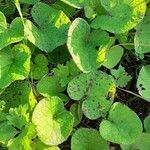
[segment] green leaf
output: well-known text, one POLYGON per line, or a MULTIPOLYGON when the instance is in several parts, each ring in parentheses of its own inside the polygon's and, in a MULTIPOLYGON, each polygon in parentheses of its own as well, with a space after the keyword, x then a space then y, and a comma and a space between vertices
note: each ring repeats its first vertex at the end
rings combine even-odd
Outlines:
POLYGON ((58 80, 59 78, 59 82, 61 86, 62 87, 66 87, 66 86, 71 80, 72 79, 80 73, 80 71, 72 60, 70 61, 69 61, 65 64, 67 65, 62 65, 58 64, 57 67, 52 70, 54 74, 54 75, 58 80))
POLYGON ((85 73, 88 73, 96 69, 97 67, 97 51, 96 47, 99 46, 107 41, 109 36, 104 31, 100 30, 94 31, 90 33, 90 27, 88 23, 83 19, 81 18, 76 18, 72 23, 68 32, 68 36, 67 45, 70 53, 72 57, 79 69, 85 73), (100 36, 103 35, 105 36, 100 36), (102 40, 103 39, 105 40, 102 40))
POLYGON ((125 68, 120 65, 118 69, 113 69, 112 68, 111 73, 114 78, 116 82, 116 85, 119 87, 125 87, 132 78, 129 74, 128 76, 128 74, 125 70, 125 68))
POLYGON ((91 19, 96 17, 97 16, 101 15, 106 14, 106 10, 102 7, 101 2, 100 0, 87 0, 83 3, 86 3, 84 5, 84 9, 85 15, 87 18, 91 18, 91 19))
POLYGON ((124 33, 132 29, 133 28, 144 18, 146 9, 146 2, 143 0, 127 0, 123 1, 113 0, 114 1, 106 0, 101 0, 101 3, 108 13, 108 15, 102 15, 95 18, 90 26, 97 29, 98 28, 102 28, 100 29, 106 30, 113 33, 124 33))
POLYGON ((104 62, 105 63, 101 64, 109 69, 114 68, 120 61, 123 55, 124 51, 124 49, 120 46, 114 46, 112 47, 108 50, 106 52, 105 58, 106 57, 104 62))
POLYGON ((37 85, 37 91, 44 96, 47 97, 55 96, 62 97, 64 96, 64 94, 60 93, 64 91, 64 88, 62 88, 59 82, 59 78, 58 78, 54 76, 45 76, 47 77, 43 77, 37 85))
POLYGON ((72 114, 64 109, 64 106, 62 100, 57 97, 52 97, 49 99, 44 99, 39 102, 35 108, 32 118, 33 123, 37 126, 37 133, 41 141, 48 145, 56 145, 60 144, 66 140, 68 140, 67 139, 71 132, 73 127, 73 124, 74 120, 72 114))
POLYGON ((137 87, 140 95, 145 99, 150 102, 150 95, 149 93, 150 89, 150 85, 149 87, 150 83, 150 79, 149 81, 150 73, 150 65, 146 65, 148 66, 143 66, 140 71, 137 82, 137 87))
POLYGON ((34 107, 36 103, 36 100, 33 94, 31 86, 29 82, 27 81, 17 81, 13 83, 8 87, 6 88, 4 92, 0 95, 0 101, 4 101, 5 103, 4 112, 8 112, 10 108, 20 107, 18 106, 22 105, 20 106, 28 105, 30 111, 31 110, 34 108, 34 107))
POLYGON ((149 143, 150 139, 150 134, 145 133, 141 133, 143 134, 138 138, 136 142, 130 145, 121 145, 122 150, 149 150, 150 146, 150 141, 149 143))
POLYGON ((35 150, 61 150, 56 146, 50 146, 46 145, 39 140, 40 139, 36 139, 32 142, 34 143, 32 144, 35 150))
POLYGON ((19 45, 15 45, 12 49, 10 47, 6 47, 6 48, 0 51, 0 89, 4 89, 5 88, 13 82, 13 81, 18 80, 23 80, 28 76, 30 69, 30 59, 31 55, 30 50, 26 45, 22 44, 17 44, 19 45))
POLYGON ((1 40, 0 45, 0 50, 13 43, 19 42, 19 41, 23 40, 24 36, 24 28, 21 18, 15 18, 9 26, 8 28, 7 26, 6 19, 3 13, 1 11, 0 14, 0 42, 1 40))
POLYGON ((20 0, 21 3, 31 4, 35 4, 41 1, 39 0, 20 0))
POLYGON ((16 131, 12 126, 7 123, 9 122, 0 122, 0 143, 7 144, 9 140, 13 138, 15 136, 16 132, 16 131))
POLYGON ((63 2, 71 6, 79 9, 80 8, 82 8, 85 0, 60 0, 63 2))
POLYGON ((26 124, 28 121, 29 123, 29 115, 28 111, 27 113, 28 109, 27 105, 21 106, 21 105, 17 108, 10 108, 9 113, 7 116, 7 119, 10 125, 14 126, 12 127, 16 127, 16 128, 21 130, 26 124))
POLYGON ((148 115, 144 120, 144 127, 147 133, 150 133, 150 115, 148 115))
POLYGON ((149 31, 150 25, 149 16, 146 16, 142 22, 136 27, 136 31, 134 39, 134 44, 136 53, 138 54, 142 54, 150 52, 150 43, 149 45, 150 41, 150 35, 149 37, 150 33, 150 29, 149 31))
POLYGON ((97 71, 97 72, 86 74, 81 74, 76 77, 72 80, 70 82, 68 85, 68 89, 67 90, 69 95, 72 99, 77 101, 81 100, 83 101, 82 108, 84 115, 90 119, 96 119, 102 116, 105 116, 111 105, 112 104, 115 92, 115 86, 111 77, 105 73, 100 71, 97 71))
POLYGON ((70 111, 74 117, 74 128, 76 126, 81 122, 83 114, 82 112, 81 105, 80 103, 75 103, 71 105, 70 110, 70 111))
POLYGON ((40 54, 36 55, 36 56, 34 60, 34 62, 32 62, 31 66, 30 75, 31 79, 35 79, 36 80, 40 79, 44 76, 48 74, 48 61, 45 55, 41 54, 40 54))
POLYGON ((97 130, 93 129, 83 128, 81 128, 77 130, 73 135, 71 141, 71 149, 74 150, 99 150, 97 149, 102 150, 108 150, 109 148, 107 141, 106 141, 103 139, 102 138, 97 130))
POLYGON ((63 11, 58 10, 43 3, 38 2, 40 3, 35 4, 31 11, 33 19, 37 23, 38 27, 35 26, 30 20, 26 20, 25 23, 25 33, 28 40, 36 46, 43 51, 48 52, 50 52, 59 46, 64 45, 67 39, 67 33, 68 25, 70 21, 68 17, 63 13, 63 11))
POLYGON ((34 137, 35 139, 36 132, 35 127, 36 126, 31 123, 30 123, 25 126, 25 127, 18 136, 10 141, 8 145, 8 149, 11 150, 33 150, 31 146, 32 140, 34 137))
POLYGON ((102 137, 106 140, 114 143, 128 145, 133 143, 141 136, 142 130, 142 124, 139 118, 131 109, 124 105, 118 102, 117 102, 113 104, 109 112, 109 114, 107 120, 103 120, 100 125, 100 133, 102 137))

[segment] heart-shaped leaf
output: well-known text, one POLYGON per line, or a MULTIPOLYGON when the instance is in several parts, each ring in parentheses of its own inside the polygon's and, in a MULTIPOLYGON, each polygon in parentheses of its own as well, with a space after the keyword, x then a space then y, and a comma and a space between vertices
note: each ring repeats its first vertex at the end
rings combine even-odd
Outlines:
POLYGON ((40 3, 35 4, 31 12, 32 12, 32 16, 35 22, 37 23, 38 27, 35 26, 30 20, 26 20, 25 25, 25 33, 29 41, 43 51, 48 52, 50 52, 59 46, 65 44, 65 43, 67 39, 67 34, 68 24, 70 21, 68 17, 62 11, 55 9, 54 8, 43 3, 42 3, 38 2, 40 3))
POLYGON ((109 148, 107 141, 106 141, 103 139, 102 138, 97 130, 93 129, 83 128, 81 128, 77 130, 73 135, 71 141, 71 149, 74 150, 89 150, 87 149, 92 150, 108 150, 109 148))
POLYGON ((3 13, 1 11, 0 13, 0 42, 1 40, 0 45, 0 50, 9 45, 13 43, 19 42, 19 41, 23 40, 24 36, 24 28, 21 18, 15 18, 9 26, 8 28, 7 26, 6 19, 3 13))
POLYGON ((84 115, 90 119, 96 119, 103 115, 105 116, 107 111, 108 111, 113 101, 112 101, 114 97, 115 91, 115 86, 112 80, 111 76, 107 75, 106 73, 100 72, 99 71, 97 72, 86 74, 81 74, 73 79, 69 84, 67 90, 70 97, 75 100, 83 100, 82 108, 84 115))
POLYGON ((33 123, 37 126, 37 133, 41 141, 48 145, 56 145, 60 144, 66 140, 72 131, 73 125, 74 120, 72 114, 64 109, 64 105, 62 101, 57 97, 52 97, 49 99, 44 99, 39 102, 35 108, 33 114, 32 119, 33 123))
POLYGON ((109 1, 111 0, 101 0, 101 3, 103 7, 107 10, 108 14, 109 15, 103 15, 96 17, 93 21, 91 25, 94 28, 100 28, 106 30, 110 32, 117 33, 124 33, 132 29, 133 28, 144 18, 146 10, 146 2, 143 0, 125 0, 121 1, 117 0, 109 1))
POLYGON ((97 68, 97 47, 98 47, 102 44, 103 44, 109 40, 109 37, 105 31, 99 30, 91 32, 89 24, 83 19, 81 18, 76 18, 72 23, 68 32, 68 36, 67 45, 70 53, 79 69, 85 73, 91 72, 97 68))
POLYGON ((11 49, 10 47, 6 47, 6 48, 1 50, 0 53, 0 89, 4 89, 5 88, 13 82, 13 81, 18 80, 23 80, 28 76, 30 69, 30 59, 31 55, 30 50, 27 46, 22 44, 18 44, 11 49))
POLYGON ((111 142, 115 143, 128 145, 133 143, 141 136, 142 132, 142 124, 139 118, 131 109, 124 105, 118 102, 117 102, 113 104, 109 112, 109 114, 107 120, 103 120, 100 124, 100 133, 103 138, 111 142))

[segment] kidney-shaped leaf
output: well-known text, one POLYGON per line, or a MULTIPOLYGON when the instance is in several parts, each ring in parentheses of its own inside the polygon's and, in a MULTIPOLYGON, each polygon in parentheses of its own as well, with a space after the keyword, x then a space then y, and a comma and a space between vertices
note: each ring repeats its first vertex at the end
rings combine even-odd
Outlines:
POLYGON ((12 82, 16 80, 23 80, 28 76, 30 69, 30 59, 31 55, 30 50, 27 46, 22 44, 18 44, 11 49, 10 47, 6 47, 6 48, 0 51, 0 89, 4 89, 6 87, 12 82))
POLYGON ((94 72, 87 74, 82 74, 76 77, 69 83, 68 88, 68 93, 71 98, 75 100, 84 100, 82 106, 83 113, 90 119, 96 119, 106 114, 106 113, 109 109, 113 101, 115 90, 115 86, 113 82, 111 77, 105 73, 101 72, 97 72, 93 73, 94 72))
POLYGON ((15 18, 9 26, 8 28, 7 26, 6 19, 3 13, 1 11, 0 13, 0 50, 9 45, 13 43, 15 43, 21 41, 24 37, 24 28, 21 18, 15 18))
POLYGON ((140 71, 138 78, 137 83, 138 90, 140 94, 144 99, 145 97, 145 100, 150 101, 150 95, 149 90, 150 92, 150 85, 149 87, 150 83, 150 79, 149 81, 150 73, 150 65, 146 65, 148 66, 143 66, 140 71))
POLYGON ((115 143, 128 145, 133 143, 141 136, 142 130, 142 124, 139 118, 131 109, 124 105, 118 102, 117 102, 113 104, 109 112, 109 115, 107 120, 103 120, 100 125, 100 133, 103 138, 111 142, 115 143))
POLYGON ((98 46, 104 41, 100 41, 101 39, 102 38, 97 35, 101 35, 101 32, 90 33, 90 27, 88 23, 83 19, 81 18, 76 18, 71 25, 69 30, 68 35, 67 45, 70 53, 79 69, 85 73, 87 73, 95 69, 96 69, 97 64, 96 61, 97 57, 97 53, 96 46, 98 46), (100 40, 97 39, 101 38, 100 39, 100 40), (98 34, 95 34, 96 33, 98 34))
POLYGON ((128 31, 136 26, 143 18, 145 14, 146 8, 146 2, 143 0, 112 0, 114 1, 106 0, 101 0, 101 3, 103 7, 107 10, 109 14, 107 15, 103 15, 96 17, 93 21, 91 25, 94 28, 101 28, 110 32, 117 33, 123 33, 128 31))
POLYGON ((65 43, 67 39, 67 34, 68 24, 70 21, 68 17, 61 11, 53 8, 52 7, 40 2, 36 4, 35 4, 33 8, 32 9, 32 17, 39 27, 37 27, 29 20, 28 19, 25 23, 25 33, 29 41, 43 51, 47 52, 51 52, 54 49, 61 45, 65 44, 65 43))
POLYGON ((109 149, 107 141, 106 141, 103 139, 102 138, 97 130, 93 129, 83 128, 81 128, 77 130, 72 137, 71 144, 71 149, 74 150, 107 150, 109 149))
POLYGON ((32 118, 33 123, 37 126, 37 133, 41 141, 48 145, 56 145, 60 144, 66 140, 72 131, 73 125, 74 120, 72 114, 64 109, 63 102, 57 97, 52 97, 49 99, 44 99, 39 102, 35 108, 32 118))

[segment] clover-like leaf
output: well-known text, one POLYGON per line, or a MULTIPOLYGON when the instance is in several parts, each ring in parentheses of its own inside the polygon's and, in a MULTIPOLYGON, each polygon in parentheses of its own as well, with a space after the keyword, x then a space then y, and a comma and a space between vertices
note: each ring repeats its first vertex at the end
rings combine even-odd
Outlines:
POLYGON ((125 0, 121 1, 117 0, 109 1, 111 0, 101 0, 101 3, 103 7, 107 10, 108 14, 109 15, 103 15, 96 17, 93 21, 91 25, 94 28, 101 28, 110 32, 117 33, 124 33, 132 29, 133 28, 144 18, 146 10, 146 4, 145 0, 125 0))
POLYGON ((150 101, 150 94, 149 93, 150 89, 150 85, 149 87, 150 83, 150 79, 149 81, 150 73, 150 65, 146 65, 148 66, 143 66, 140 71, 138 78, 137 83, 138 90, 140 94, 144 99, 145 97, 145 100, 150 101))
POLYGON ((141 136, 142 130, 142 124, 139 118, 131 109, 124 105, 118 102, 117 102, 113 104, 109 112, 109 114, 107 120, 103 120, 100 124, 100 133, 103 138, 111 142, 121 144, 128 145, 133 143, 141 136), (130 117, 127 117, 128 116, 130 117))
POLYGON ((51 52, 51 51, 59 46, 64 45, 67 39, 67 34, 68 24, 70 21, 68 17, 62 11, 55 9, 52 7, 47 5, 47 4, 42 3, 38 2, 40 3, 35 4, 33 8, 32 9, 32 16, 35 22, 37 23, 38 27, 33 24, 30 20, 26 20, 25 23, 25 33, 27 37, 28 40, 36 46, 43 51, 47 52, 51 52))
POLYGON ((36 100, 33 94, 32 88, 29 82, 27 81, 17 81, 13 83, 8 87, 6 88, 0 96, 0 101, 4 101, 5 103, 4 112, 8 112, 10 108, 20 107, 18 106, 20 105, 25 106, 23 105, 28 105, 30 111, 31 110, 34 108, 34 107, 36 103, 36 100))
POLYGON ((76 77, 72 80, 70 82, 67 90, 70 97, 75 100, 83 100, 82 109, 84 114, 90 119, 96 119, 102 116, 105 116, 107 111, 108 111, 113 101, 112 101, 114 97, 115 91, 115 86, 113 82, 111 77, 105 73, 101 72, 97 71, 99 72, 92 72, 88 74, 82 74, 76 77))
POLYGON ((40 54, 36 55, 36 56, 34 60, 34 62, 32 62, 31 67, 30 73, 30 77, 33 79, 36 79, 37 80, 42 78, 43 76, 48 74, 48 61, 45 55, 41 54, 40 54))
POLYGON ((150 43, 149 45, 150 41, 150 32, 149 27, 150 29, 150 23, 149 16, 146 16, 142 22, 136 27, 136 31, 134 39, 134 44, 136 53, 138 54, 142 54, 150 52, 150 43))
POLYGON ((97 130, 93 129, 83 128, 81 128, 77 130, 73 135, 71 141, 71 149, 74 150, 99 150, 97 149, 102 150, 108 150, 109 148, 107 141, 106 141, 102 138, 97 130))
POLYGON ((9 85, 14 81, 17 80, 23 80, 28 76, 30 69, 30 60, 31 54, 30 50, 26 45, 22 44, 17 44, 19 45, 15 45, 12 49, 10 47, 6 47, 6 48, 0 51, 0 89, 4 89, 5 88, 9 85))
POLYGON ((0 45, 0 50, 9 45, 13 43, 15 43, 21 41, 24 37, 24 28, 21 18, 15 18, 12 22, 8 28, 7 26, 6 19, 3 13, 1 11, 0 14, 0 42, 1 40, 0 45))
POLYGON ((144 133, 142 133, 140 137, 136 140, 136 142, 130 145, 121 145, 122 150, 149 150, 150 146, 150 141, 149 143, 150 139, 150 134, 144 133))
POLYGON ((148 115, 144 120, 144 127, 147 133, 150 133, 150 115, 148 115))
POLYGON ((83 19, 82 18, 78 18, 74 20, 71 25, 68 32, 68 36, 67 45, 70 53, 79 69, 85 73, 87 73, 96 69, 97 67, 97 45, 98 47, 102 44, 109 40, 109 39, 107 35, 108 34, 103 31, 99 30, 91 32, 89 24, 83 19), (104 36, 101 36, 102 35, 104 36), (102 40, 103 39, 105 40, 102 40))
POLYGON ((37 126, 37 133, 41 141, 48 145, 56 145, 60 144, 66 140, 72 131, 73 125, 74 120, 72 114, 64 109, 64 107, 63 103, 61 99, 57 97, 52 97, 49 99, 44 99, 39 102, 35 108, 33 114, 32 119, 33 123, 37 126))

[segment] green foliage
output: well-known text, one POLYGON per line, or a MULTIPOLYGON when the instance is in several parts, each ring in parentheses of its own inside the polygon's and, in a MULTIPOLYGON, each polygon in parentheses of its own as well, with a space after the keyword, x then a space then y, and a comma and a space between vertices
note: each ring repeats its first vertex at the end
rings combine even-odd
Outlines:
POLYGON ((148 115, 144 120, 144 127, 147 133, 150 133, 150 115, 148 115))
POLYGON ((137 149, 142 150, 149 150, 150 144, 149 139, 150 141, 150 134, 145 133, 141 133, 143 134, 136 140, 136 142, 130 145, 121 145, 122 150, 133 150, 137 149))
POLYGON ((48 61, 46 57, 44 56, 46 55, 41 54, 37 55, 34 59, 34 63, 33 61, 31 65, 30 75, 31 79, 36 79, 36 80, 40 79, 44 76, 48 74, 48 61))
POLYGON ((142 132, 142 124, 140 120, 136 114, 126 106, 118 102, 117 102, 113 104, 109 112, 109 114, 108 118, 103 120, 100 125, 100 133, 103 138, 111 142, 121 144, 128 145, 134 143, 140 136, 142 132), (126 116, 131 116, 129 117, 126 116))
POLYGON ((67 43, 69 51, 79 69, 85 73, 92 72, 90 71, 96 70, 97 66, 97 56, 98 54, 96 48, 98 46, 105 44, 109 38, 106 32, 99 30, 91 32, 89 24, 83 19, 82 18, 78 18, 74 20, 69 29, 68 34, 68 39, 67 43), (104 38, 102 41, 101 36, 101 34, 104 38))
POLYGON ((71 144, 71 149, 74 150, 88 150, 86 149, 95 150, 99 149, 102 150, 106 150, 110 149, 108 147, 108 143, 103 139, 102 138, 98 132, 97 130, 93 129, 83 128, 81 128, 77 130, 72 137, 71 144))
POLYGON ((65 110, 63 104, 63 103, 60 98, 56 97, 52 97, 49 99, 44 99, 39 102, 34 110, 32 118, 33 123, 37 126, 36 130, 39 137, 45 144, 50 145, 56 145, 60 144, 66 140, 70 134, 72 130, 73 124, 73 118, 72 114, 65 110))
POLYGON ((23 40, 24 36, 24 28, 21 18, 15 18, 9 26, 8 28, 7 26, 6 19, 3 13, 1 11, 0 13, 0 42, 1 40, 0 45, 0 50, 9 45, 13 43, 19 42, 19 41, 23 40))
POLYGON ((17 44, 19 45, 15 45, 12 49, 10 47, 6 47, 6 48, 1 50, 0 53, 0 86, 0 90, 7 87, 9 85, 14 81, 17 80, 23 80, 28 76, 30 69, 30 59, 31 55, 30 50, 27 46, 22 44, 17 44))
POLYGON ((67 34, 68 24, 70 21, 68 17, 61 11, 53 8, 43 3, 36 3, 32 9, 32 16, 38 27, 33 24, 30 20, 26 20, 25 25, 25 34, 28 40, 43 51, 48 52, 50 52, 59 46, 65 44, 67 38, 67 34))
POLYGON ((150 0, 47 0, 0 0, 0 150, 69 150, 107 150, 111 149, 132 150, 150 150, 150 117, 149 112, 150 92, 150 54, 150 37, 150 0))
POLYGON ((69 95, 72 99, 77 101, 81 100, 83 101, 82 105, 82 109, 85 116, 86 116, 90 119, 96 119, 104 115, 104 117, 107 111, 108 111, 110 107, 113 102, 114 95, 115 91, 115 86, 113 82, 111 77, 105 73, 96 71, 98 72, 96 72, 87 74, 81 74, 73 79, 69 84, 67 90, 69 95))
POLYGON ((150 65, 146 65, 148 66, 143 66, 140 71, 137 82, 138 92, 139 90, 140 95, 148 101, 150 101, 150 96, 149 92, 150 88, 149 84, 150 80, 149 81, 150 71, 150 65))
POLYGON ((112 68, 111 73, 115 80, 117 86, 120 87, 125 87, 129 81, 130 81, 132 77, 129 75, 128 74, 125 70, 125 68, 121 66, 118 66, 120 67, 116 70, 117 69, 113 69, 112 68))
POLYGON ((146 9, 146 4, 144 0, 125 0, 121 1, 115 0, 112 1, 108 0, 101 0, 101 3, 108 13, 109 14, 99 16, 94 19, 91 25, 94 28, 101 28, 110 32, 115 33, 124 33, 130 30, 136 26, 144 17, 146 9))

